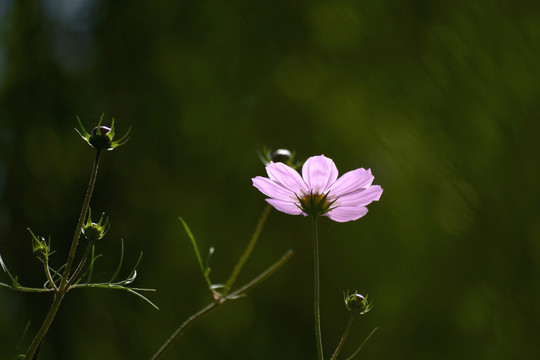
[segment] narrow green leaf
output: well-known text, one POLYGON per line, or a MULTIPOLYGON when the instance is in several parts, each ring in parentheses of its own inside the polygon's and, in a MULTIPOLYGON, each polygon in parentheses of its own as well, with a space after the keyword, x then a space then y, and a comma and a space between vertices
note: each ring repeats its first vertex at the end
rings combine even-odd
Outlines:
POLYGON ((87 271, 88 273, 87 284, 91 282, 92 276, 93 274, 94 264, 97 259, 103 255, 101 254, 100 254, 97 256, 95 256, 95 245, 92 246, 91 255, 91 260, 87 271))
POLYGON ((130 288, 125 288, 125 290, 137 296, 145 301, 157 310, 159 310, 159 308, 151 301, 143 295, 134 290, 130 288))
POLYGON ((210 261, 211 257, 214 253, 215 251, 214 247, 210 247, 207 257, 206 262, 206 268, 209 274, 210 270, 210 261))
POLYGON ((79 117, 77 116, 76 116, 80 129, 75 128, 76 132, 85 140, 88 141, 88 139, 90 136, 90 135, 85 129, 79 117))
POLYGON ((124 253, 124 243, 122 238, 121 241, 121 250, 119 262, 117 267, 113 275, 109 281, 109 283, 113 283, 116 279, 118 276, 121 269, 123 263, 124 253))
POLYGON ((12 282, 12 283, 16 283, 18 284, 16 280, 11 274, 8 269, 3 260, 1 254, 0 255, 0 265, 4 271, 8 276, 12 282))
POLYGON ((352 360, 360 351, 369 339, 378 329, 377 327, 372 330, 372 331, 366 338, 362 343, 351 356, 348 357, 347 360, 352 360))
POLYGON ((137 271, 135 270, 132 272, 132 276, 129 277, 122 282, 122 284, 129 284, 131 283, 136 279, 137 275, 137 271))
MULTIPOLYGON (((187 234, 190 239, 192 244, 202 273, 209 286, 209 287, 213 285, 212 284, 209 278, 209 273, 210 269, 208 268, 205 269, 197 244, 196 240, 189 228, 186 222, 180 217, 179 218, 179 219, 182 223, 187 234)), ((211 248, 208 257, 210 257, 213 252, 213 248, 211 248)))
POLYGON ((158 310, 160 309, 156 305, 143 295, 138 292, 141 291, 146 291, 155 292, 155 289, 137 288, 124 287, 124 286, 118 284, 104 283, 93 283, 91 284, 79 284, 72 287, 75 288, 99 288, 103 289, 122 290, 129 292, 139 297, 148 303, 153 307, 158 310))
POLYGON ((142 250, 137 261, 131 272, 126 280, 127 281, 131 279, 133 279, 132 280, 128 282, 132 282, 135 279, 137 275, 137 271, 136 270, 142 259, 143 254, 142 250))

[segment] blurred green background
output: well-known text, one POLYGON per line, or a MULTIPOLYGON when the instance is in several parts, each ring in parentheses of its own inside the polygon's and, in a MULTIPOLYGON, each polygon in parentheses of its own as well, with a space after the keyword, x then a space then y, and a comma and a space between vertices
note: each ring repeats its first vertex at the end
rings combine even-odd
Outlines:
MULTIPOLYGON (((104 156, 91 207, 96 214, 106 211, 113 227, 99 244, 100 258, 95 274, 96 280, 107 280, 114 271, 123 238, 126 245, 124 277, 142 250, 144 254, 135 286, 157 288, 149 297, 161 308, 157 311, 128 293, 92 289, 75 291, 67 296, 45 342, 41 359, 147 359, 183 320, 211 301, 188 239, 176 217, 184 216, 205 252, 213 245, 212 279, 224 282, 249 238, 265 205, 264 196, 251 186, 251 178, 265 173, 256 153, 263 147, 296 149, 299 161, 321 153, 335 160, 341 173, 360 167, 371 168, 385 194, 360 221, 342 224, 321 220, 322 324, 326 354, 333 352, 348 318, 341 293, 348 289, 370 294, 375 308, 355 323, 343 355, 350 354, 375 326, 380 328, 362 351, 361 359, 540 359, 540 186, 539 116, 540 112, 540 2, 500 1, 339 0, 335 1, 212 1, 0 0, 0 251, 9 268, 26 286, 40 286, 44 282, 41 265, 31 253, 31 238, 26 228, 53 240, 53 264, 61 266, 67 254, 90 174, 93 152, 74 132, 77 114, 87 128, 93 127, 103 112, 107 125, 114 116, 118 135, 133 127, 128 144, 104 156)), ((243 299, 229 305, 195 325, 167 354, 166 359, 315 359, 312 306, 312 243, 310 219, 273 212, 238 284, 249 280, 291 248, 296 254, 286 266, 243 299)), ((52 302, 49 295, 19 293, 0 288, 0 359, 10 359, 25 350, 52 302)))

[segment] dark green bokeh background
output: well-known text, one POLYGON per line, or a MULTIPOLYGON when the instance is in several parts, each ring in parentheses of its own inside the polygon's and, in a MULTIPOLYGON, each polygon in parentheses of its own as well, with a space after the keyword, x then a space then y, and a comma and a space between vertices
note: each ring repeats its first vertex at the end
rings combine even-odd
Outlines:
MULTIPOLYGON (((40 263, 31 255, 31 238, 26 228, 52 239, 57 265, 66 257, 90 173, 93 151, 73 132, 78 114, 86 128, 94 126, 103 111, 107 122, 114 116, 119 135, 133 127, 130 143, 104 156, 92 205, 95 214, 105 210, 113 224, 107 237, 98 244, 102 257, 95 275, 105 281, 114 270, 123 237, 126 245, 126 265, 132 265, 142 249, 144 256, 135 285, 159 290, 149 297, 161 307, 159 312, 128 293, 99 290, 76 290, 67 297, 44 345, 42 359, 147 359, 184 319, 210 301, 190 244, 176 216, 183 215, 205 250, 214 245, 213 281, 224 281, 247 241, 265 205, 262 196, 251 184, 251 177, 265 174, 255 152, 264 146, 295 148, 299 160, 322 153, 334 159, 341 173, 359 167, 371 168, 385 194, 360 221, 342 224, 321 220, 322 322, 326 353, 332 352, 349 316, 342 303, 342 292, 348 289, 370 294, 376 306, 354 326, 345 354, 350 353, 376 325, 380 329, 362 351, 362 359, 534 359, 540 358, 540 276, 540 150, 538 144, 540 105, 540 2, 375 0, 357 1, 212 1, 0 0, 0 251, 10 269, 28 287, 44 283, 40 263)), ((296 255, 283 269, 243 298, 198 323, 169 351, 167 359, 315 359, 312 306, 312 240, 310 219, 273 212, 239 282, 247 281, 292 247, 296 255)), ((19 293, 0 288, 0 359, 9 359, 27 348, 50 304, 49 295, 19 293), (20 339, 29 320, 29 332, 20 339)))

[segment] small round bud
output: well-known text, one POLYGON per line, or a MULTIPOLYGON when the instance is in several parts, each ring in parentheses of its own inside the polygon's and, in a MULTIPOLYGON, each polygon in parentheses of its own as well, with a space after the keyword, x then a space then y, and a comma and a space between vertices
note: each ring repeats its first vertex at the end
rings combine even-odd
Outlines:
POLYGON ((372 306, 368 299, 368 296, 365 297, 360 294, 356 292, 352 294, 347 293, 345 296, 345 303, 348 310, 355 311, 360 311, 361 314, 364 314, 370 311, 372 306))
POLYGON ((82 230, 82 233, 87 240, 90 241, 95 241, 101 238, 101 232, 95 225, 97 224, 93 224, 89 226, 85 226, 82 230))
POLYGON ((274 162, 280 162, 288 164, 291 160, 292 159, 292 155, 290 151, 286 149, 279 149, 274 151, 271 155, 271 160, 274 162))
POLYGON ((39 258, 42 259, 46 259, 44 258, 48 257, 49 252, 49 248, 47 246, 45 242, 37 241, 33 243, 33 254, 39 258))
POLYGON ((92 222, 91 217, 91 211, 89 208, 89 211, 86 222, 82 229, 82 234, 88 241, 93 242, 98 240, 104 237, 107 232, 109 227, 109 223, 107 219, 103 213, 100 219, 97 223, 92 222))
POLYGON ((95 127, 92 131, 88 140, 90 144, 95 148, 99 150, 106 149, 110 149, 112 142, 112 137, 113 136, 109 137, 111 130, 109 127, 104 126, 100 126, 98 131, 98 127, 95 127))
POLYGON ((32 231, 28 229, 32 236, 32 246, 33 254, 42 261, 46 261, 51 253, 49 245, 43 237, 34 235, 32 231))
POLYGON ((112 150, 124 144, 128 141, 131 127, 123 137, 118 140, 113 141, 115 135, 114 124, 114 118, 112 121, 110 128, 105 126, 100 126, 104 115, 102 115, 99 121, 97 126, 89 134, 85 129, 82 124, 79 118, 77 117, 79 124, 79 129, 75 129, 81 137, 85 141, 91 146, 95 148, 98 152, 102 150, 112 150))

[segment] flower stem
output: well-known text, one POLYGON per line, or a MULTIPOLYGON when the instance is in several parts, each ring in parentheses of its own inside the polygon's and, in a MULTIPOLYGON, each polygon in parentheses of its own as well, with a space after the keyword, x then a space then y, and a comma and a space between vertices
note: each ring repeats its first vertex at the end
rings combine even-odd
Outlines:
POLYGON ((336 360, 342 348, 345 343, 355 318, 356 312, 355 310, 352 310, 349 318, 348 323, 340 341, 331 359, 332 360, 336 360))
POLYGON ((58 288, 55 283, 51 275, 49 267, 48 258, 49 257, 45 258, 45 259, 43 263, 44 265, 44 271, 46 275, 48 281, 50 285, 54 290, 54 291, 58 291, 58 288))
POLYGON ((252 236, 246 248, 240 258, 238 262, 235 266, 231 274, 226 283, 222 293, 223 297, 227 295, 233 285, 243 266, 249 257, 258 239, 262 229, 269 215, 271 209, 271 205, 267 204, 264 210, 252 236))
POLYGON ((25 359, 31 360, 42 341, 54 319, 63 299, 63 298, 69 289, 68 282, 69 275, 75 256, 84 221, 88 210, 97 175, 100 156, 100 151, 98 150, 95 159, 89 183, 78 222, 72 242, 71 248, 62 277, 61 282, 54 296, 53 302, 49 311, 45 318, 41 327, 38 331, 25 355, 25 359))
POLYGON ((269 277, 288 261, 293 254, 293 250, 288 250, 281 258, 262 273, 251 281, 229 295, 211 303, 190 317, 183 323, 177 329, 152 357, 151 360, 156 360, 160 358, 184 332, 196 322, 217 309, 229 301, 235 300, 245 295, 250 290, 269 277))
POLYGON ((323 360, 324 356, 322 344, 321 328, 320 317, 320 290, 319 267, 319 244, 318 239, 317 220, 317 216, 313 216, 314 243, 314 306, 315 328, 315 332, 317 348, 318 360, 323 360))
POLYGON ((71 277, 68 282, 68 286, 71 287, 71 285, 75 283, 78 279, 77 278, 82 270, 88 258, 88 256, 92 247, 93 243, 93 241, 89 241, 86 248, 85 252, 76 269, 73 273, 71 277))

